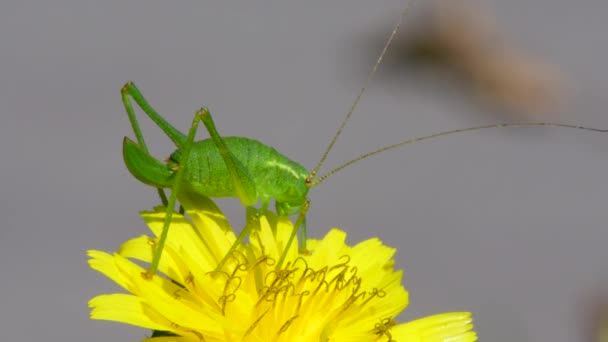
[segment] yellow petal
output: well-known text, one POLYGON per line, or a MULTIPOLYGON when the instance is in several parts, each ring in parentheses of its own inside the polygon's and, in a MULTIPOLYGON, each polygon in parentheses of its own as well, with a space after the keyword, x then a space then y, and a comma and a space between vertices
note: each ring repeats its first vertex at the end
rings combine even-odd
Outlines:
POLYGON ((446 341, 453 342, 471 342, 477 340, 477 336, 472 330, 473 327, 471 314, 467 312, 457 312, 453 313, 447 313, 430 316, 396 326, 389 331, 394 339, 398 341, 425 342, 442 342, 446 341))
POLYGON ((224 324, 226 324, 225 319, 219 313, 212 310, 205 310, 188 291, 183 290, 182 288, 159 276, 154 276, 152 280, 141 277, 134 277, 134 283, 141 297, 152 307, 162 311, 163 316, 176 324, 180 327, 187 329, 202 331, 211 336, 218 336, 222 334, 224 324))
POLYGON ((95 250, 88 250, 87 255, 91 258, 88 262, 89 266, 93 269, 98 271, 114 281, 120 286, 129 291, 133 290, 132 282, 131 282, 129 277, 125 277, 120 271, 117 267, 114 261, 114 256, 104 252, 95 250))
POLYGON ((102 295, 95 297, 89 301, 89 307, 92 308, 91 314, 91 319, 107 320, 120 322, 154 330, 171 330, 171 322, 166 319, 157 312, 144 303, 142 299, 134 295, 120 294, 110 294, 108 295, 102 295))
POLYGON ((197 337, 183 337, 177 336, 175 337, 156 337, 143 340, 141 341, 144 342, 201 342, 201 340, 197 337))
MULTIPOLYGON (((216 256, 210 251, 209 246, 205 245, 205 241, 210 236, 199 235, 190 222, 183 216, 176 213, 173 214, 171 223, 167 237, 166 246, 170 247, 179 254, 185 253, 191 256, 192 259, 198 260, 202 267, 210 271, 214 269, 218 261, 216 256)), ((142 213, 142 217, 156 236, 160 236, 164 223, 166 214, 163 210, 162 212, 146 212, 142 213)), ((211 235, 217 232, 212 230, 211 235)))
MULTIPOLYGON (((401 283, 403 272, 393 270, 395 249, 386 246, 376 237, 350 247, 346 243, 346 233, 337 229, 330 230, 321 240, 307 240, 307 253, 299 253, 297 238, 292 242, 284 263, 278 268, 277 261, 282 256, 294 228, 290 220, 270 213, 248 212, 260 220, 253 221, 249 242, 240 243, 233 256, 221 271, 215 272, 218 263, 236 240, 227 221, 211 200, 185 198, 180 200, 186 209, 191 222, 184 215, 174 214, 159 267, 161 274, 146 278, 141 275, 147 270, 129 259, 150 263, 157 239, 143 236, 127 241, 115 255, 89 250, 91 267, 109 277, 133 295, 101 295, 91 300, 92 318, 118 321, 148 328, 173 332, 181 337, 150 337, 147 342, 229 342, 233 341, 252 342, 306 342, 310 341, 339 342, 364 342, 396 340, 402 342, 473 342, 477 337, 472 330, 472 320, 469 313, 453 313, 438 315, 399 325, 393 319, 408 305, 408 293, 401 283)), ((161 210, 141 214, 155 235, 161 234, 166 212, 161 210)))

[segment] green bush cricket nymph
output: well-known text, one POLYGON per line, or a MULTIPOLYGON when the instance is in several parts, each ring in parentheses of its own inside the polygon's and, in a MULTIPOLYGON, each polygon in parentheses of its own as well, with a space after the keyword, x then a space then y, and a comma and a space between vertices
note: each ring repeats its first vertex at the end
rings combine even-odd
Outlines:
MULTIPOLYGON (((273 148, 258 141, 243 137, 222 137, 218 132, 208 109, 202 108, 196 113, 187 135, 177 130, 154 110, 132 82, 128 82, 122 89, 122 99, 136 138, 137 142, 125 137, 123 144, 123 155, 126 166, 132 175, 140 181, 157 188, 167 212, 162 232, 158 240, 148 275, 152 275, 157 272, 176 201, 222 197, 237 197, 245 207, 251 208, 259 202, 261 207, 253 212, 267 211, 271 201, 275 201, 276 213, 281 216, 297 216, 294 230, 287 244, 286 252, 299 230, 301 235, 299 250, 306 251, 306 216, 309 205, 308 191, 332 175, 346 167, 376 154, 405 145, 445 135, 489 128, 523 126, 553 126, 603 132, 608 131, 560 123, 504 123, 451 130, 399 142, 362 155, 319 177, 317 174, 356 107, 369 82, 383 58, 399 27, 397 23, 357 97, 316 167, 311 171, 280 153, 273 148), (131 98, 143 111, 176 145, 177 150, 163 163, 150 155, 136 118, 131 98), (194 141, 198 125, 202 121, 211 138, 194 141), (168 200, 164 193, 165 188, 172 189, 168 200)), ((219 262, 217 270, 221 269, 233 250, 240 244, 251 228, 248 215, 247 224, 224 259, 219 262)), ((281 267, 285 254, 277 262, 277 267, 281 267)))

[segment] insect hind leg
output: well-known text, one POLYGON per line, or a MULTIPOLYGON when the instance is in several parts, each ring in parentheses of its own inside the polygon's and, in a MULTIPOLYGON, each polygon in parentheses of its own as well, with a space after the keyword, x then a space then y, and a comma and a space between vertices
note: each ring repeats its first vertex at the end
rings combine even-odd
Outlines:
POLYGON ((178 147, 182 147, 187 138, 184 134, 179 131, 169 123, 159 114, 154 109, 148 102, 133 82, 127 82, 121 90, 122 100, 138 142, 144 150, 147 150, 144 140, 129 97, 132 98, 143 111, 174 143, 178 147))
POLYGON ((161 234, 156 245, 153 256, 150 268, 144 275, 146 278, 150 278, 157 272, 161 257, 168 234, 169 228, 174 210, 175 205, 184 173, 185 166, 187 163, 194 141, 199 124, 202 120, 205 112, 208 112, 204 107, 195 114, 192 124, 185 142, 182 146, 183 151, 183 155, 177 168, 173 184, 171 188, 171 192, 166 209, 166 213, 161 234))
MULTIPOLYGON (((130 98, 134 100, 147 116, 155 122, 174 142, 179 147, 178 143, 183 143, 186 138, 184 135, 172 126, 159 115, 148 102, 133 82, 129 81, 121 88, 121 98, 139 146, 145 153, 149 153, 138 121, 132 104, 130 98)), ((163 189, 159 187, 157 191, 164 207, 168 206, 168 201, 165 193, 163 189)))
POLYGON ((214 144, 218 150, 226 166, 230 178, 234 186, 236 193, 242 204, 246 207, 246 222, 245 226, 229 250, 216 267, 216 271, 221 271, 227 261, 242 243, 246 235, 248 235, 259 220, 259 216, 266 210, 267 205, 263 199, 262 209, 255 209, 253 206, 258 200, 257 192, 254 180, 244 166, 234 155, 230 150, 216 129, 215 124, 208 109, 204 108, 199 113, 202 120, 214 144))
POLYGON ((208 109, 202 108, 200 114, 203 122, 211 138, 218 150, 228 170, 229 175, 235 188, 237 197, 240 199, 242 204, 247 207, 254 205, 257 201, 257 193, 255 183, 253 179, 247 170, 228 148, 224 141, 218 132, 208 109))

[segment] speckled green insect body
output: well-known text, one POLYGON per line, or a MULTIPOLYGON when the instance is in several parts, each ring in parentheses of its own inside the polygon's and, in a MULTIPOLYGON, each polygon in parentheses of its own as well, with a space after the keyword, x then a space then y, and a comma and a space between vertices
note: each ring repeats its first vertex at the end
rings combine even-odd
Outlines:
MULTIPOLYGON (((183 134, 161 117, 148 103, 133 82, 128 82, 122 89, 123 102, 137 138, 137 143, 126 137, 123 143, 123 158, 130 173, 141 182, 158 188, 163 203, 167 208, 167 218, 153 258, 151 273, 156 271, 165 242, 175 202, 184 196, 191 197, 201 196, 213 198, 224 197, 238 197, 244 206, 251 207, 260 202, 260 207, 257 212, 267 210, 272 200, 275 201, 276 213, 281 216, 288 216, 299 214, 291 241, 295 238, 296 231, 300 228, 302 236, 301 242, 306 242, 305 216, 308 206, 307 193, 314 184, 311 173, 301 165, 286 157, 273 148, 258 141, 243 137, 220 137, 208 109, 203 108, 196 113, 188 135, 183 134), (167 135, 173 142, 177 148, 164 163, 150 156, 129 98, 131 97, 142 109, 167 135), (211 137, 200 141, 193 141, 200 121, 202 121, 211 137), (163 188, 171 188, 171 195, 167 201, 163 188)), ((240 243, 249 230, 245 226, 233 248, 240 243)), ((305 243, 300 243, 300 248, 305 249, 305 243)))
MULTIPOLYGON (((275 199, 276 210, 279 215, 288 216, 297 213, 304 203, 309 189, 305 182, 309 171, 301 165, 289 159, 273 148, 256 140, 243 137, 224 137, 223 139, 227 147, 250 175, 255 185, 257 198, 263 207, 267 207, 272 199, 275 199)), ((212 139, 206 139, 194 143, 185 167, 184 184, 182 191, 188 190, 210 197, 239 197, 231 177, 229 171, 212 139)), ((179 165, 182 154, 180 149, 170 156, 170 161, 179 165)))
MULTIPOLYGON (((304 204, 309 188, 306 184, 306 178, 310 172, 301 165, 287 158, 275 149, 256 140, 243 137, 221 137, 225 144, 234 157, 242 166, 255 185, 255 201, 242 201, 246 205, 252 205, 259 202, 262 208, 267 208, 274 198, 277 213, 282 216, 289 216, 297 213, 304 204)), ((212 139, 207 139, 194 142, 187 161, 183 164, 183 151, 181 147, 171 154, 163 168, 154 164, 155 173, 151 174, 149 165, 140 162, 132 152, 139 153, 129 140, 125 142, 125 160, 130 171, 137 179, 152 186, 163 188, 170 188, 173 184, 177 168, 182 164, 184 171, 180 191, 214 198, 227 197, 239 197, 236 186, 231 177, 229 169, 212 139)))

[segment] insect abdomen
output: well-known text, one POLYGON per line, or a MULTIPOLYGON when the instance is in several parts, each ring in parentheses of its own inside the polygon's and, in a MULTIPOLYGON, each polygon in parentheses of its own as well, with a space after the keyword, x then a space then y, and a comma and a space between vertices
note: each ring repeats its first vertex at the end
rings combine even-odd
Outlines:
MULTIPOLYGON (((273 197, 277 202, 302 203, 305 199, 308 188, 305 183, 308 172, 304 167, 281 154, 273 148, 256 140, 240 137, 224 137, 223 139, 228 148, 241 163, 255 182, 257 194, 257 198, 267 203, 273 197)), ((189 190, 210 197, 237 197, 236 191, 225 164, 217 148, 211 139, 205 139, 194 144, 184 172, 184 182, 182 190, 189 190)), ((179 150, 170 156, 174 162, 178 162, 181 155, 179 150)))

